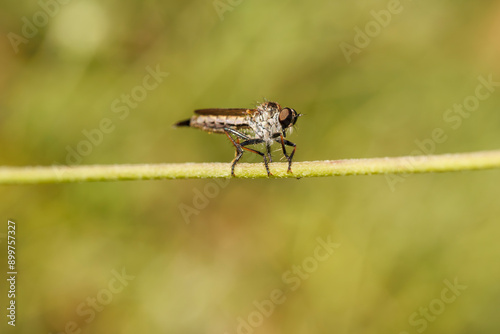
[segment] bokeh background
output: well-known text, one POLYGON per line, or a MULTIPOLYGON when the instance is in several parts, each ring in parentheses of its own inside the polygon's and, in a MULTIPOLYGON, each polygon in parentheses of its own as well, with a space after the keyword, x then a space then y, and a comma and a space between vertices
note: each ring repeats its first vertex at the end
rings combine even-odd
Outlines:
MULTIPOLYGON (((500 296, 500 206, 499 171, 485 171, 389 178, 382 176, 341 177, 293 180, 186 180, 7 186, 0 187, 0 238, 2 269, 5 273, 7 219, 16 220, 18 246, 17 333, 498 333, 500 296), (332 254, 319 247, 329 241, 336 245, 332 254)), ((418 142, 428 143, 428 153, 448 153, 498 149, 500 141, 500 86, 463 118, 446 111, 474 95, 482 77, 500 83, 500 4, 496 1, 228 1, 82 1, 29 1, 0 3, 0 166, 231 161, 234 151, 226 137, 189 129, 172 129, 173 122, 189 117, 197 107, 251 107, 267 98, 304 113, 290 139, 298 144, 296 161, 410 155, 419 149, 418 142), (447 139, 429 144, 434 129, 442 129, 447 139), (156 69, 160 74, 156 83, 146 77, 156 69), (93 134, 94 144, 88 146, 86 134, 93 134)), ((2 329, 13 329, 6 325, 7 288, 1 283, 2 329)))

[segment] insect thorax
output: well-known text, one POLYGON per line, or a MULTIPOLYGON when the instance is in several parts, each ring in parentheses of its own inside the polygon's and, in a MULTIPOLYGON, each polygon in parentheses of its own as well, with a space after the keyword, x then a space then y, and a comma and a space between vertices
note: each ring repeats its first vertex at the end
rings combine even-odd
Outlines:
POLYGON ((262 104, 258 109, 258 112, 253 115, 252 119, 249 124, 249 125, 255 134, 255 137, 262 139, 268 144, 272 144, 274 142, 273 135, 277 133, 281 133, 282 129, 278 119, 279 114, 279 110, 274 108, 262 108, 262 104))

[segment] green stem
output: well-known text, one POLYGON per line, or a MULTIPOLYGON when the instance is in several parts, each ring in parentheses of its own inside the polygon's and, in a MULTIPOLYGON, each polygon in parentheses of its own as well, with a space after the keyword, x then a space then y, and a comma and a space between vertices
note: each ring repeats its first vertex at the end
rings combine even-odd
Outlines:
MULTIPOLYGON (((395 174, 446 172, 500 168, 500 150, 469 153, 437 155, 429 156, 413 156, 386 158, 358 159, 302 162, 293 163, 293 174, 286 173, 287 163, 270 163, 272 178, 296 178, 350 175, 395 174)), ((184 163, 182 164, 157 164, 123 165, 59 166, 31 167, 0 167, 0 184, 30 184, 76 182, 162 179, 226 178, 230 178, 230 163, 184 163)), ((242 163, 237 165, 235 170, 236 178, 267 178, 263 163, 242 163)))

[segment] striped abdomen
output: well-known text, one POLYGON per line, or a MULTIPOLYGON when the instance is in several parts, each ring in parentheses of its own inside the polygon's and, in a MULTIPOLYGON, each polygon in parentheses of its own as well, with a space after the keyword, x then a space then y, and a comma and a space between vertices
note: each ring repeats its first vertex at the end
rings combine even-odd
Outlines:
POLYGON ((224 128, 240 129, 249 127, 248 120, 249 122, 249 116, 217 115, 196 115, 187 120, 183 121, 176 124, 176 126, 188 126, 201 129, 208 132, 219 133, 224 133, 224 128))

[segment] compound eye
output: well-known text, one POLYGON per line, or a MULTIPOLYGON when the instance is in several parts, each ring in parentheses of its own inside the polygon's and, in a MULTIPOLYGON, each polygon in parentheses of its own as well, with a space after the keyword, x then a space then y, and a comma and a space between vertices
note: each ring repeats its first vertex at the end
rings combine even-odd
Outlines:
POLYGON ((287 108, 283 108, 285 109, 282 109, 279 115, 279 121, 283 129, 288 128, 293 121, 294 124, 294 118, 295 118, 293 109, 287 108))

